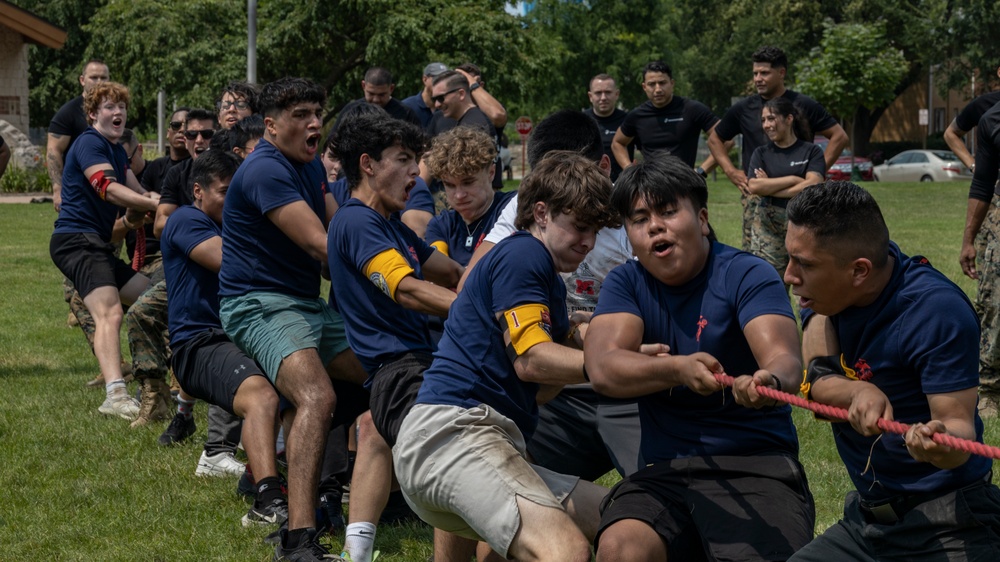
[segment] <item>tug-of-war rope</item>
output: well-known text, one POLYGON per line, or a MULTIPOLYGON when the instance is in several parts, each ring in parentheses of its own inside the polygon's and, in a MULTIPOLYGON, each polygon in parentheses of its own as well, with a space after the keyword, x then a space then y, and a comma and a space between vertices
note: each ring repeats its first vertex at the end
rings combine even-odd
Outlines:
MULTIPOLYGON (((809 410, 827 418, 843 421, 848 421, 848 410, 807 400, 799 396, 763 386, 756 386, 757 392, 766 397, 809 410)), ((934 433, 931 438, 937 443, 968 453, 994 459, 1000 459, 1000 448, 942 433, 934 433)), ((904 423, 883 419, 879 419, 877 423, 878 427, 886 432, 903 435, 909 430, 910 425, 904 423)), ((734 377, 723 374, 714 374, 715 378, 723 385, 732 387, 735 381, 734 377)))

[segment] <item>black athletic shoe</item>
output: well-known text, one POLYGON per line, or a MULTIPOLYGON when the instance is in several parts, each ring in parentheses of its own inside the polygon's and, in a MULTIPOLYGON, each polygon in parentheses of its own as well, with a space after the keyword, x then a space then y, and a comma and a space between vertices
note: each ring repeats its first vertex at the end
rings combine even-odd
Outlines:
POLYGON ((333 535, 338 534, 344 530, 346 526, 346 522, 343 514, 343 507, 340 494, 337 492, 327 492, 320 495, 316 518, 318 535, 333 535))
POLYGON ((275 548, 273 561, 302 562, 347 562, 338 555, 331 554, 327 548, 317 542, 317 533, 315 529, 310 529, 303 542, 298 545, 287 547, 283 546, 287 543, 287 530, 281 530, 281 539, 275 548))
POLYGON ((276 525, 280 526, 286 522, 288 517, 288 507, 286 498, 276 498, 270 504, 263 506, 253 506, 242 519, 242 526, 247 527, 255 525, 276 525))
POLYGON ((158 440, 159 445, 167 446, 179 443, 186 439, 195 433, 196 427, 193 416, 190 418, 186 418, 178 412, 172 419, 166 430, 161 435, 158 440))

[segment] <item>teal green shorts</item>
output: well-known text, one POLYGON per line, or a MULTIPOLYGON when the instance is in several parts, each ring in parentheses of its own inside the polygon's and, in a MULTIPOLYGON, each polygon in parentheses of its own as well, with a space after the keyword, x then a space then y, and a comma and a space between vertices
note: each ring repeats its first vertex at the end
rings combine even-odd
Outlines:
POLYGON ((349 347, 342 317, 322 299, 304 299, 273 292, 252 292, 242 296, 222 298, 220 304, 220 318, 225 332, 239 348, 256 360, 272 383, 276 381, 281 361, 293 353, 303 349, 316 349, 323 364, 327 365, 337 355, 349 347))

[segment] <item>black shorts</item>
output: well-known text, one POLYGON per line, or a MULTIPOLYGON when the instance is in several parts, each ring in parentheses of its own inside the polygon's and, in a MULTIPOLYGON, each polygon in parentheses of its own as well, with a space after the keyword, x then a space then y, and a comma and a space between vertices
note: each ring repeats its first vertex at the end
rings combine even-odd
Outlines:
POLYGON ((220 328, 203 331, 180 345, 172 348, 172 363, 173 371, 185 392, 204 401, 221 407, 231 414, 235 415, 233 408, 234 397, 241 384, 251 376, 264 376, 262 369, 236 346, 220 328))
POLYGON ((650 465, 622 481, 611 490, 601 504, 601 521, 595 545, 599 542, 601 534, 614 523, 627 519, 639 520, 651 526, 668 545, 668 560, 785 560, 813 538, 815 516, 814 503, 801 465, 791 456, 775 455, 694 457, 650 465))
POLYGON ((395 444, 402 422, 414 403, 423 380, 423 373, 430 366, 433 359, 432 354, 421 352, 409 352, 383 364, 375 374, 372 381, 370 406, 374 425, 390 447, 395 444))
POLYGON ((96 288, 107 286, 113 286, 120 290, 137 274, 131 267, 115 255, 115 246, 102 240, 96 233, 70 233, 68 234, 53 234, 50 243, 50 256, 57 267, 73 284, 81 297, 85 297, 96 288))

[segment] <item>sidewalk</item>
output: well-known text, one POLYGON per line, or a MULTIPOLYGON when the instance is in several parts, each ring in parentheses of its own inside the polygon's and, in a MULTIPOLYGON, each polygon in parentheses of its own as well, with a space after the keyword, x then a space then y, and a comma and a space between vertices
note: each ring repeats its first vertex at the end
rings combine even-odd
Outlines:
POLYGON ((4 193, 0 195, 0 204, 25 203, 43 203, 51 205, 52 203, 52 195, 49 193, 4 193))

